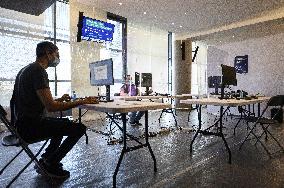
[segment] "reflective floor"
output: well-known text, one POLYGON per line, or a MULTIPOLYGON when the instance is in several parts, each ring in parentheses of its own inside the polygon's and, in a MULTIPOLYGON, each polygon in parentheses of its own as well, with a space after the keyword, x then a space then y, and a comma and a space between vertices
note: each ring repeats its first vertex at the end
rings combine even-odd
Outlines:
MULTIPOLYGON (((120 167, 117 177, 117 187, 219 187, 284 187, 284 153, 278 152, 274 154, 270 159, 260 144, 254 145, 255 140, 246 141, 241 151, 239 148, 241 142, 247 133, 246 124, 242 121, 234 137, 233 132, 233 128, 238 119, 227 117, 227 121, 224 122, 225 129, 224 130, 225 136, 232 153, 232 164, 228 164, 228 154, 221 138, 210 136, 197 136, 196 140, 193 146, 193 154, 189 152, 191 140, 195 132, 191 131, 191 128, 197 128, 197 112, 192 110, 187 123, 188 111, 177 111, 177 117, 178 125, 184 128, 181 130, 175 129, 175 123, 171 114, 164 114, 159 125, 158 119, 161 111, 154 111, 149 113, 149 130, 152 134, 159 133, 149 139, 152 148, 156 157, 158 171, 154 174, 154 167, 152 158, 147 148, 140 149, 125 154, 120 167)), ((63 160, 64 168, 70 171, 71 177, 64 181, 54 180, 38 175, 33 168, 33 164, 13 183, 12 187, 112 187, 112 177, 123 145, 110 138, 113 142, 109 142, 109 137, 103 134, 108 132, 107 126, 109 122, 102 119, 90 122, 84 122, 92 128, 87 132, 89 137, 89 144, 85 144, 85 137, 82 137, 78 143, 63 160)), ((0 177, 0 187, 5 187, 18 169, 26 163, 27 159, 27 155, 23 154, 0 177)), ((15 147, 5 147, 1 145, 0 149, 1 157, 0 162, 1 167, 20 149, 15 147)), ((280 141, 284 146, 284 123, 279 126, 272 127, 271 131, 280 141)), ((141 137, 140 140, 143 141, 142 135, 144 130, 143 126, 135 126, 127 125, 128 132, 141 137)), ((210 126, 216 116, 203 114, 203 127, 210 126)), ((265 143, 271 151, 275 151, 279 149, 270 138, 265 143)), ((114 135, 111 137, 120 138, 121 132, 114 127, 114 135)), ((33 144, 32 149, 39 148, 40 144, 33 144)), ((129 141, 129 145, 135 145, 135 141, 129 141)), ((1 138, 8 133, 1 133, 1 138)), ((204 108, 203 112, 207 112, 204 108)))

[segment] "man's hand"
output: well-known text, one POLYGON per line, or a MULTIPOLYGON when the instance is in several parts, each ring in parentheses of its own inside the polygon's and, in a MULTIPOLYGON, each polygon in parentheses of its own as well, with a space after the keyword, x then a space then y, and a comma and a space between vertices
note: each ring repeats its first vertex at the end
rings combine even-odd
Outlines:
POLYGON ((60 99, 63 101, 61 102, 67 102, 71 100, 71 98, 68 94, 64 94, 60 99))

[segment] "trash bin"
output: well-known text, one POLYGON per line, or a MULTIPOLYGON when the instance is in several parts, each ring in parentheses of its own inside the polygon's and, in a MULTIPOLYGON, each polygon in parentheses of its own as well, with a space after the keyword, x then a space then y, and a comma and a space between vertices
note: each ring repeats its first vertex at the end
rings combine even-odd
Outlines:
POLYGON ((271 118, 275 116, 275 118, 274 119, 277 120, 279 123, 283 123, 283 109, 282 109, 278 112, 278 109, 276 108, 271 109, 271 118), (278 114, 276 114, 278 112, 278 114), (277 115, 275 116, 275 114, 277 115))

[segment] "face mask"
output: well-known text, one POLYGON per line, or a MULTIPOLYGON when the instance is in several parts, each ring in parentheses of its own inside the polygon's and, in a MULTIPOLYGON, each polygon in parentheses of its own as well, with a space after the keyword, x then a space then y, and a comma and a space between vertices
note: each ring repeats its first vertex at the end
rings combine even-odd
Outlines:
POLYGON ((48 63, 48 67, 55 67, 60 63, 60 59, 57 57, 56 56, 54 60, 49 60, 48 63))

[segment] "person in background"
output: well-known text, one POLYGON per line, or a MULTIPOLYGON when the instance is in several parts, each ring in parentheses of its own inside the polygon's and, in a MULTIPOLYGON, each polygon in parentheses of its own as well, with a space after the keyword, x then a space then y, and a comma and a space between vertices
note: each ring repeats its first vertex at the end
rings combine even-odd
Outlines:
MULTIPOLYGON (((125 78, 125 82, 121 88, 120 89, 120 96, 137 96, 139 92, 139 91, 135 84, 132 83, 132 79, 130 75, 126 75, 125 78)), ((130 115, 129 123, 132 125, 143 125, 139 122, 145 112, 143 111, 139 111, 137 112, 130 112, 129 117, 130 115)))
MULTIPOLYGON (((11 101, 12 116, 11 120, 14 124, 21 138, 28 143, 33 143, 43 140, 50 139, 50 143, 39 160, 41 168, 45 169, 49 176, 55 178, 67 178, 70 176, 70 172, 63 169, 63 165, 61 161, 77 142, 86 132, 86 128, 83 124, 71 122, 67 119, 54 118, 46 117, 45 111, 51 112, 67 110, 82 104, 93 104, 98 103, 97 99, 92 97, 71 101, 69 94, 64 94, 61 98, 54 100, 49 87, 48 75, 46 71, 47 67, 55 67, 60 63, 58 48, 55 44, 47 41, 44 41, 37 44, 36 51, 36 61, 26 66, 20 70, 16 77, 13 93, 11 101), (67 136, 67 137, 62 143, 63 136, 67 136)), ((39 167, 35 166, 36 171, 41 174, 43 174, 39 167)))

